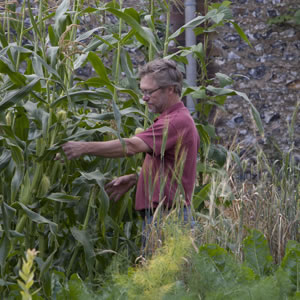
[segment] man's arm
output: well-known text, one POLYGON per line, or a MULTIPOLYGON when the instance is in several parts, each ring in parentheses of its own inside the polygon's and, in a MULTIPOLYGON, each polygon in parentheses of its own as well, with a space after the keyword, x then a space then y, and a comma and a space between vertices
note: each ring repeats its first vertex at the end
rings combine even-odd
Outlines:
POLYGON ((141 139, 134 136, 135 137, 123 139, 124 143, 124 147, 119 140, 114 140, 103 142, 75 142, 71 141, 64 144, 62 147, 68 159, 78 158, 79 157, 86 154, 105 157, 110 158, 114 158, 134 155, 138 153, 145 152, 150 152, 151 148, 141 139))

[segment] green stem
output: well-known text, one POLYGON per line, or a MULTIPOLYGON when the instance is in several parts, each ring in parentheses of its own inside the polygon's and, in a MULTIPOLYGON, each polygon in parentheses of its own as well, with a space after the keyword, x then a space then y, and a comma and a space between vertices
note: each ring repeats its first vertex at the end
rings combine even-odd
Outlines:
POLYGON ((92 208, 94 204, 94 200, 96 197, 97 192, 98 188, 97 184, 96 186, 95 184, 94 187, 92 189, 89 200, 87 211, 85 219, 83 226, 83 230, 86 230, 88 225, 89 220, 92 208))
MULTIPOLYGON (((22 6, 21 15, 21 27, 19 39, 18 44, 19 47, 23 46, 22 45, 23 34, 24 26, 25 10, 25 6, 26 2, 24 1, 22 6)), ((18 70, 20 62, 20 58, 21 54, 22 53, 18 52, 16 66, 16 70, 18 70)))
MULTIPOLYGON (((122 43, 121 44, 122 36, 122 29, 123 23, 121 18, 119 21, 119 32, 118 34, 119 38, 117 50, 116 64, 115 71, 115 76, 114 81, 115 79, 115 84, 118 85, 119 83, 119 79, 120 63, 120 59, 122 43)), ((117 89, 114 89, 114 100, 116 104, 118 100, 117 95, 117 89)), ((124 0, 120 0, 120 9, 122 9, 123 1, 124 0)))
POLYGON ((169 35, 170 19, 170 7, 167 2, 165 2, 166 8, 166 31, 165 35, 164 50, 163 55, 164 57, 167 56, 168 50, 168 46, 169 42, 168 41, 169 35))
POLYGON ((47 245, 47 240, 45 234, 44 236, 45 226, 44 224, 39 224, 41 225, 38 225, 39 246, 39 255, 43 260, 45 257, 47 245))
MULTIPOLYGON (((148 60, 151 61, 154 59, 154 50, 152 44, 150 44, 149 47, 148 60)), ((144 128, 145 130, 148 126, 148 121, 149 113, 148 108, 149 107, 145 106, 145 113, 144 111, 146 118, 144 120, 144 128)), ((155 18, 154 17, 154 0, 151 0, 150 3, 150 11, 151 17, 155 18)))
MULTIPOLYGON (((153 60, 154 56, 153 46, 151 43, 149 46, 149 50, 148 57, 149 61, 153 60)), ((151 0, 150 5, 150 11, 151 17, 155 18, 154 17, 154 0, 151 0)))
MULTIPOLYGON (((98 188, 99 187, 95 185, 92 189, 90 196, 87 210, 84 222, 82 229, 84 231, 87 229, 89 220, 91 214, 92 208, 94 204, 94 200, 96 196, 98 188)), ((77 242, 76 246, 70 261, 69 265, 67 269, 67 277, 68 277, 70 273, 75 260, 77 257, 80 246, 78 242, 77 242)))
POLYGON ((79 249, 78 245, 77 245, 74 251, 72 256, 68 267, 66 273, 67 278, 69 277, 71 270, 75 260, 77 257, 79 249))
POLYGON ((16 232, 20 233, 22 232, 24 227, 26 223, 27 217, 28 216, 24 213, 21 218, 16 227, 16 232))
POLYGON ((3 28, 5 28, 5 23, 7 20, 7 43, 10 44, 10 26, 9 17, 10 19, 9 14, 9 6, 8 2, 10 1, 6 0, 5 3, 5 13, 4 24, 3 28))

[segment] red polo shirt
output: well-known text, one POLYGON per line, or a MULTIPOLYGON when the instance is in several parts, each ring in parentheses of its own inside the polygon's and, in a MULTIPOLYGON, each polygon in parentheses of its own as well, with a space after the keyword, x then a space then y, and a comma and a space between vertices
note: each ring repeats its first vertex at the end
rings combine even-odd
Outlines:
POLYGON ((135 209, 140 210, 151 207, 155 207, 163 200, 165 206, 171 207, 173 199, 178 195, 183 195, 187 206, 190 205, 191 197, 193 192, 196 176, 196 168, 197 154, 200 142, 199 136, 193 120, 189 112, 182 102, 175 104, 165 111, 155 120, 153 125, 143 132, 135 135, 141 139, 152 149, 152 153, 147 153, 142 168, 137 185, 135 209))

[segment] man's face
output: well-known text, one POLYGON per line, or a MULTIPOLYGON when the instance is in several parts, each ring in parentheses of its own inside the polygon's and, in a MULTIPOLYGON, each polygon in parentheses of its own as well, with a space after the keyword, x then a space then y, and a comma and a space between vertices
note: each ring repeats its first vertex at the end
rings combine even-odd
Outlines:
POLYGON ((167 88, 159 87, 158 83, 153 79, 151 75, 147 75, 143 77, 142 76, 140 83, 140 88, 143 94, 143 100, 147 103, 149 111, 154 113, 158 113, 160 114, 166 109, 168 105, 168 101, 167 88))

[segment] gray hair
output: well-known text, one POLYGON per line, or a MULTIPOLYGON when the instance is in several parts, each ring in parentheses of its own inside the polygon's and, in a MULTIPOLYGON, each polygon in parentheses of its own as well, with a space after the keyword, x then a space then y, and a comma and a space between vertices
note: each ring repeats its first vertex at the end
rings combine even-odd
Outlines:
POLYGON ((176 62, 166 59, 156 59, 149 62, 143 66, 139 70, 139 77, 141 78, 147 75, 152 76, 154 80, 158 83, 160 88, 161 87, 174 86, 174 91, 179 95, 181 95, 183 75, 177 68, 176 62))

